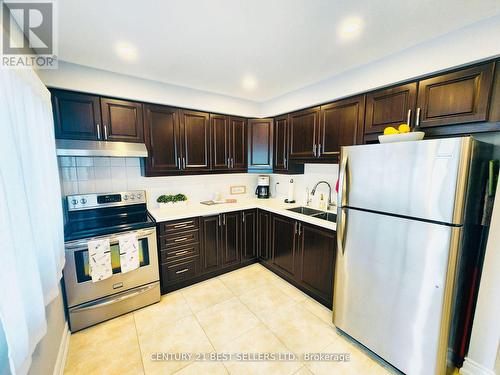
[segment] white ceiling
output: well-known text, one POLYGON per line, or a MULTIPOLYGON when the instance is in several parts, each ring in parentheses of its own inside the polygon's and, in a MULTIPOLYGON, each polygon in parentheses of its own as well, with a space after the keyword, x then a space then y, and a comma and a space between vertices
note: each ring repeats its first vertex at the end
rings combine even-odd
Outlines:
POLYGON ((297 0, 192 0, 141 1, 133 0, 65 0, 58 2, 59 38, 59 58, 65 61, 134 76, 260 102, 268 100, 376 60, 473 23, 500 13, 500 0, 297 0), (350 16, 361 17, 365 25, 359 37, 349 41, 341 41, 337 31, 341 21, 350 16), (125 42, 137 47, 137 59, 132 62, 122 60, 113 48, 119 42, 125 42), (248 90, 242 83, 244 76, 255 77, 256 87, 248 90))

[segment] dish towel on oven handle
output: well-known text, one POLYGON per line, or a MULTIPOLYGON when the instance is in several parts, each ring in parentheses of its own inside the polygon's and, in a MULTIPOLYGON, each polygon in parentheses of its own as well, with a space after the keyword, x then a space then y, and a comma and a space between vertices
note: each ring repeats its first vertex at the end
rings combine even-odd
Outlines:
POLYGON ((108 238, 103 239, 93 240, 87 242, 88 249, 89 255, 89 272, 93 283, 97 282, 108 278, 112 276, 112 268, 110 246, 110 242, 108 238))
POLYGON ((117 237, 119 243, 120 261, 121 273, 126 273, 139 268, 139 246, 137 236, 135 233, 131 233, 123 235, 117 237))

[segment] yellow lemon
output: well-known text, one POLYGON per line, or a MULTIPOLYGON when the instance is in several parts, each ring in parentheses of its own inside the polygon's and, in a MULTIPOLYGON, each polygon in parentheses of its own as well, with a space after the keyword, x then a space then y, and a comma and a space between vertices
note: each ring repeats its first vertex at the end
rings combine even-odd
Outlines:
POLYGON ((410 129, 409 125, 405 124, 400 124, 402 125, 399 125, 398 129, 400 133, 406 133, 410 132, 411 129, 410 129))
POLYGON ((386 127, 384 130, 384 135, 398 134, 399 132, 396 128, 392 127, 386 127))

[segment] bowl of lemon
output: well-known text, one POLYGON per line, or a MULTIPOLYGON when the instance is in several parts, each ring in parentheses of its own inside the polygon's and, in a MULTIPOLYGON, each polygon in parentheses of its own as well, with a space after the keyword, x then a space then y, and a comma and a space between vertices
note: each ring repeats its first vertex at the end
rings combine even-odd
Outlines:
POLYGON ((425 133, 421 131, 411 131, 409 125, 405 124, 401 124, 397 129, 394 127, 386 127, 384 130, 384 135, 378 136, 379 142, 382 143, 403 142, 408 141, 412 141, 423 140, 425 133))

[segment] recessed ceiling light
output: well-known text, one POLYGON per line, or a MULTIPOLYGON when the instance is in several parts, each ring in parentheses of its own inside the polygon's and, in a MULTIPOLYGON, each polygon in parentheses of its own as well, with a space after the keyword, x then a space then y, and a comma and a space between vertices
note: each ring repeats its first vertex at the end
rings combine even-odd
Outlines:
POLYGON ((242 83, 243 87, 247 90, 252 90, 257 86, 257 82, 254 76, 248 75, 247 75, 243 77, 242 83))
POLYGON ((137 51, 136 47, 126 42, 117 42, 115 45, 115 50, 119 57, 127 61, 135 61, 137 58, 137 51))
POLYGON ((345 40, 354 38, 359 35, 362 29, 363 23, 361 18, 357 17, 348 17, 342 21, 339 27, 338 32, 340 37, 345 40))

